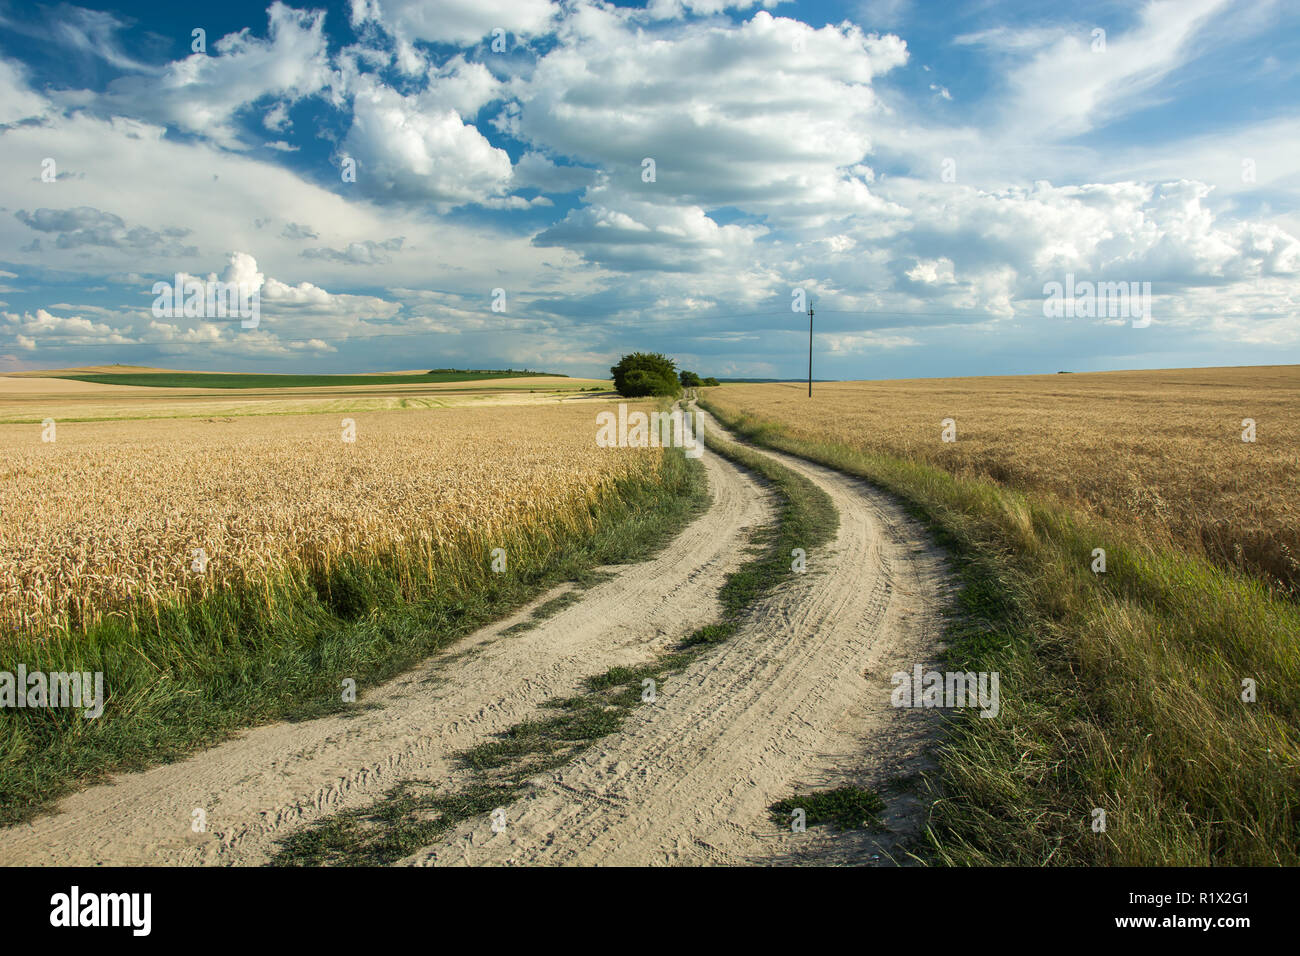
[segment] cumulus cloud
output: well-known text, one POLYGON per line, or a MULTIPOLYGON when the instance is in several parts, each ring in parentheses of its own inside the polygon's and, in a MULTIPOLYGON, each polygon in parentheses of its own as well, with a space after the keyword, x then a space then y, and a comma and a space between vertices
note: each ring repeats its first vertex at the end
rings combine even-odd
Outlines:
POLYGON ((424 0, 351 0, 351 23, 356 28, 372 22, 408 42, 417 40, 437 43, 472 44, 489 36, 497 27, 511 34, 530 36, 545 33, 560 7, 549 0, 444 0, 434 5, 424 0))
POLYGON ((733 261, 768 231, 762 226, 720 225, 695 206, 669 206, 619 197, 616 208, 603 203, 608 187, 596 187, 585 195, 587 204, 569 213, 564 220, 541 233, 534 241, 540 246, 563 246, 580 251, 589 260, 612 268, 626 270, 703 271, 733 261))
POLYGON ((562 166, 557 164, 550 158, 536 151, 531 150, 524 153, 514 168, 514 183, 517 188, 535 188, 543 192, 562 193, 578 191, 594 184, 598 171, 584 167, 570 165, 562 166))
MULTIPOLYGON (((66 103, 95 111, 101 115, 128 115, 210 138, 228 148, 242 148, 246 145, 233 122, 237 110, 267 97, 291 103, 324 90, 334 76, 328 61, 323 11, 297 11, 277 1, 268 9, 268 38, 257 38, 247 28, 214 41, 210 53, 195 53, 158 71, 123 76, 111 82, 104 93, 73 92, 60 95, 66 103)), ((273 130, 281 127, 284 115, 275 106, 268 112, 273 130)))
POLYGON ((493 146, 464 115, 474 113, 495 95, 496 82, 481 64, 470 65, 459 59, 433 75, 425 92, 405 95, 365 74, 351 77, 352 121, 342 147, 343 153, 357 161, 357 186, 368 196, 385 201, 430 200, 445 208, 505 195, 511 186, 512 168, 507 151, 493 146))
POLYGON ((79 316, 62 317, 53 314, 41 307, 32 312, 17 314, 8 312, 0 313, 5 323, 5 330, 14 337, 14 345, 26 351, 36 351, 40 340, 57 340, 61 345, 96 344, 130 344, 132 340, 107 323, 97 323, 79 316))
POLYGON ((873 196, 865 180, 848 169, 870 152, 872 118, 882 110, 870 83, 874 78, 908 62, 906 44, 896 36, 868 34, 850 23, 818 29, 762 11, 738 27, 708 20, 657 31, 638 30, 629 15, 608 9, 589 8, 564 26, 558 46, 540 59, 530 76, 512 87, 520 108, 501 117, 501 127, 534 144, 603 168, 618 188, 706 206, 735 206, 757 214, 837 217, 881 211, 883 204, 873 196), (642 182, 646 157, 656 164, 654 186, 642 182))
POLYGON ((915 282, 930 285, 947 285, 955 282, 954 266, 952 260, 945 257, 932 260, 918 261, 914 267, 906 272, 906 277, 915 282))
POLYGON ((400 303, 373 296, 332 293, 307 281, 289 283, 264 274, 251 254, 233 251, 221 271, 198 277, 181 271, 157 280, 180 294, 173 302, 189 298, 185 290, 196 281, 203 289, 205 299, 215 282, 236 286, 243 295, 260 297, 260 321, 257 329, 244 329, 238 316, 184 315, 184 309, 155 314, 153 307, 159 291, 154 283, 133 276, 144 302, 138 307, 109 308, 62 303, 26 312, 0 312, 0 344, 26 352, 69 349, 79 346, 165 346, 169 355, 191 348, 212 348, 224 354, 253 355, 285 355, 334 352, 338 340, 386 335, 392 328, 387 324, 401 309, 400 303))

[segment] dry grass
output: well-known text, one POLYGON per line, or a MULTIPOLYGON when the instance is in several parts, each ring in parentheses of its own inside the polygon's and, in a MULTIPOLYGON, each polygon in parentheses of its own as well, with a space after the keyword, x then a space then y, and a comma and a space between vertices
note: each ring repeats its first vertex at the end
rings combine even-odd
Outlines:
POLYGON ((961 477, 988 477, 1021 490, 1054 496, 1075 510, 1135 527, 1153 544, 1175 543, 1220 563, 1241 567, 1293 592, 1300 589, 1300 496, 1300 366, 1284 366, 818 384, 810 401, 802 384, 738 385, 708 390, 709 400, 723 411, 779 421, 792 437, 837 443, 858 452, 887 454, 935 465, 961 477), (941 442, 941 420, 956 420, 957 442, 941 442), (1256 420, 1257 441, 1242 442, 1242 419, 1256 420))
POLYGON ((586 402, 570 405, 357 414, 355 443, 343 442, 340 416, 330 415, 202 421, 61 423, 54 443, 43 443, 41 425, 0 425, 0 627, 28 630, 92 624, 107 613, 123 614, 136 597, 156 601, 198 596, 220 586, 265 581, 292 563, 325 570, 342 556, 397 545, 427 552, 560 516, 579 525, 588 506, 621 477, 649 473, 660 459, 660 452, 598 449, 593 416, 604 405, 586 402), (201 575, 192 568, 197 548, 210 559, 201 575))

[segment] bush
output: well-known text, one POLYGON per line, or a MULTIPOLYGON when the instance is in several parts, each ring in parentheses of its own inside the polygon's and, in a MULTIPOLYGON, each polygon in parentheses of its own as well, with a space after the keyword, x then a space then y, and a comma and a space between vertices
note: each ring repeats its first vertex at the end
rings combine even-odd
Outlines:
POLYGON ((680 391, 675 362, 660 353, 633 353, 624 356, 610 369, 615 388, 623 397, 642 397, 657 396, 676 397, 680 391))
POLYGON ((703 379, 702 384, 705 387, 709 387, 720 386, 720 381, 713 377, 707 377, 703 379))
POLYGON ((695 373, 690 371, 682 370, 679 376, 680 383, 685 388, 700 387, 703 383, 700 377, 695 373))

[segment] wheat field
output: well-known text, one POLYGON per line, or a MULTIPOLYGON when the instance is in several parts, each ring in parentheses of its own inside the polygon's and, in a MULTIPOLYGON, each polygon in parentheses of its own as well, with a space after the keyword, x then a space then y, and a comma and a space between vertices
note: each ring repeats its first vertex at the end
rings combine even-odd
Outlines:
POLYGON ((93 624, 107 615, 128 616, 139 603, 190 599, 226 585, 264 582, 292 564, 326 570, 341 557, 396 546, 425 553, 487 539, 541 521, 569 521, 578 532, 590 506, 622 478, 648 476, 663 460, 658 449, 604 449, 596 447, 594 417, 606 404, 585 402, 562 405, 352 413, 356 440, 346 442, 344 420, 338 414, 216 420, 55 423, 52 442, 42 425, 0 425, 0 629, 30 633, 93 624))
POLYGON ((1134 526, 1151 541, 1175 544, 1260 575, 1291 592, 1300 588, 1300 366, 1280 366, 815 384, 812 400, 803 384, 730 385, 707 390, 708 400, 724 412, 780 422, 793 437, 838 443, 860 452, 887 454, 937 465, 959 476, 989 477, 1022 490, 1050 494, 1083 513, 1134 526), (943 420, 953 419, 956 441, 943 442, 943 420), (1254 442, 1242 441, 1246 418, 1255 422, 1254 442))
POLYGON ((929 826, 937 861, 954 865, 1113 866, 1296 865, 1300 777, 1300 608, 1295 598, 1297 406, 1300 368, 1243 368, 815 385, 812 400, 800 385, 737 385, 703 390, 703 401, 751 440, 861 476, 903 500, 936 534, 961 575, 942 657, 955 670, 1001 674, 1002 697, 998 720, 984 720, 968 709, 946 720, 929 826), (1242 441, 1243 419, 1254 419, 1256 441, 1242 441), (1108 830, 1091 828, 1097 809, 1107 814, 1108 830), (944 442, 944 419, 956 433, 944 442))

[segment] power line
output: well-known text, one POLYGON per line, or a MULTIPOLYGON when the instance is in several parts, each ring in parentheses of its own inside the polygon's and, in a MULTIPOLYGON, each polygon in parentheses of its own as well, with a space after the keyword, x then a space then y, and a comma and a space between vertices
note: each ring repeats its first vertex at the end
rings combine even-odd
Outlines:
POLYGON ((808 396, 811 400, 812 394, 812 374, 813 352, 813 318, 814 314, 813 301, 810 295, 808 302, 809 334, 809 355, 808 378, 808 396))

